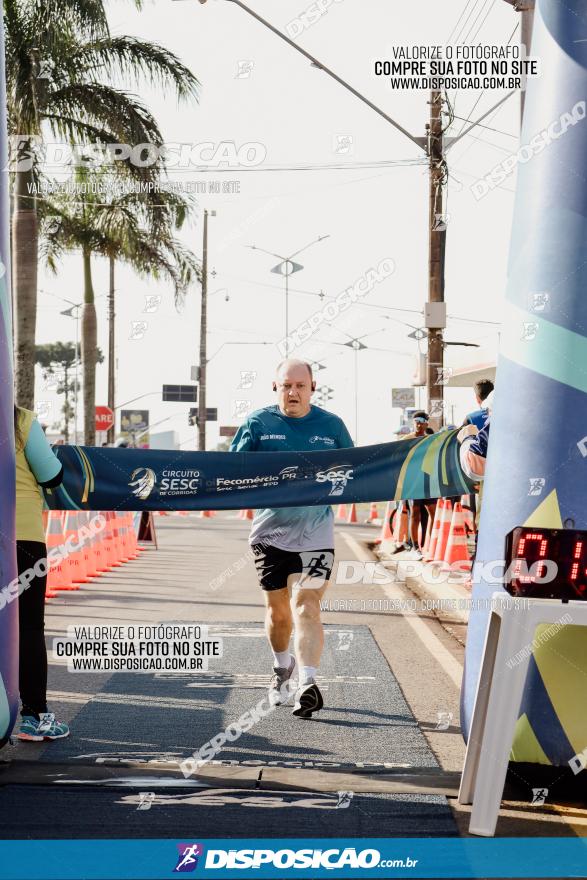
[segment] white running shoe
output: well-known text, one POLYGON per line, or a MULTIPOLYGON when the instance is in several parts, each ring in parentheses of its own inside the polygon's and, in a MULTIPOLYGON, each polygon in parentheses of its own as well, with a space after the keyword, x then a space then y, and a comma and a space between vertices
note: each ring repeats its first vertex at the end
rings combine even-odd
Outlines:
POLYGON ((290 698, 293 687, 289 684, 296 669, 296 657, 292 655, 290 664, 288 668, 274 667, 274 671, 270 681, 269 692, 269 698, 272 705, 283 705, 287 703, 290 698))

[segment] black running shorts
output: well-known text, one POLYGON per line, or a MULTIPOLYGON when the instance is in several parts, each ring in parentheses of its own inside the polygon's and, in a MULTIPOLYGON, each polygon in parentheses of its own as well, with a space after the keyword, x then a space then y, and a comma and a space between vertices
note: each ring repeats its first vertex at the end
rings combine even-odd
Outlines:
MULTIPOLYGON (((283 550, 273 546, 260 543, 251 546, 255 556, 255 562, 260 584, 263 590, 270 591, 286 588, 289 575, 296 574, 301 574, 306 578, 311 579, 311 588, 316 588, 320 579, 326 584, 329 580, 334 562, 334 549, 328 549, 296 552, 283 550)), ((303 588, 303 578, 299 584, 303 588)))

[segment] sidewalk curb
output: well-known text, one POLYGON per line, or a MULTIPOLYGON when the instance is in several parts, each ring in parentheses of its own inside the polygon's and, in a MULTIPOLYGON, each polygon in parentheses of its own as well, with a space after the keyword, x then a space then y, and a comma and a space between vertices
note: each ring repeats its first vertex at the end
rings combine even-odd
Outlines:
MULTIPOLYGON (((468 624, 471 593, 461 582, 450 583, 446 581, 435 584, 426 582, 421 576, 410 573, 415 561, 409 558, 407 550, 394 554, 395 543, 391 541, 386 541, 380 544, 369 544, 370 549, 379 560, 381 565, 393 576, 394 580, 404 584, 422 601, 428 604, 428 610, 432 611, 439 619, 449 612, 460 622, 464 624, 468 624)), ((429 563, 432 567, 432 571, 440 572, 440 564, 429 563)), ((451 577, 455 578, 454 573, 451 577)))

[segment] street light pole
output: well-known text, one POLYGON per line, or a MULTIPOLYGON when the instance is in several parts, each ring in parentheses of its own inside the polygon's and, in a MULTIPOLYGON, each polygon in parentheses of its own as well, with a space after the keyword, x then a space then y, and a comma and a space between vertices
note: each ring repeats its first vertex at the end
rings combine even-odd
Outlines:
MULTIPOLYGON (((198 401, 198 451, 205 451, 206 447, 206 382, 207 352, 207 298, 208 276, 208 210, 204 210, 203 223, 202 279, 201 288, 200 338, 199 351, 199 378, 198 401)), ((213 217, 216 212, 212 212, 213 217)))
MULTIPOLYGON (((109 262, 109 283, 108 306, 109 341, 108 354, 108 398, 107 402, 110 409, 114 412, 115 406, 115 290, 114 286, 115 282, 115 259, 110 255, 109 262)), ((107 431, 107 443, 113 443, 115 435, 115 421, 107 431)))
MULTIPOLYGON (((432 90, 430 101, 430 122, 428 128, 429 181, 429 279, 428 302, 433 303, 444 303, 444 271, 446 236, 446 226, 443 209, 444 197, 444 188, 446 181, 446 165, 443 153, 442 101, 441 90, 432 90)), ((445 321, 437 320, 437 326, 428 328, 428 353, 427 376, 428 403, 432 425, 437 430, 443 423, 443 386, 442 382, 444 357, 443 336, 443 326, 445 321)))
POLYGON ((79 328, 80 310, 83 304, 79 303, 77 304, 72 304, 70 308, 61 312, 60 314, 74 319, 76 326, 75 340, 74 359, 75 369, 74 376, 74 444, 77 445, 78 441, 78 373, 79 361, 78 357, 79 337, 79 328), (76 315, 73 314, 75 308, 77 310, 76 315))
POLYGON ((285 279, 285 339, 286 345, 289 338, 289 276, 299 271, 303 270, 304 266, 293 261, 293 257, 297 256, 308 249, 312 246, 330 237, 327 233, 310 242, 289 256, 285 256, 272 252, 266 250, 255 245, 247 245, 247 247, 278 258, 281 262, 272 268, 270 271, 277 274, 283 275, 285 279))

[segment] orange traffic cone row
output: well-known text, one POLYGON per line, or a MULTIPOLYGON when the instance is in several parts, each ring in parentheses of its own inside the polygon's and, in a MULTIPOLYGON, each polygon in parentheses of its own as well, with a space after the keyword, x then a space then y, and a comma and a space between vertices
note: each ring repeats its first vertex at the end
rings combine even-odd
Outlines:
POLYGON ((393 536, 390 523, 391 516, 393 508, 393 504, 391 501, 387 503, 383 519, 381 531, 379 538, 374 543, 381 543, 388 540, 391 540, 393 536))
POLYGON ((441 515, 438 538, 435 550, 433 562, 442 562, 444 561, 452 517, 452 503, 449 499, 445 499, 441 515))
MULTIPOLYGON (((70 560, 66 555, 57 560, 48 557, 47 590, 50 596, 55 591, 67 591, 80 589, 77 585, 73 585, 70 560)), ((47 553, 56 548, 62 548, 64 542, 63 523, 60 511, 50 511, 46 536, 47 553)))
POLYGON ((454 569, 460 569, 465 570, 469 568, 471 563, 468 551, 464 516, 460 502, 456 502, 454 507, 444 559, 444 563, 443 567, 454 569))
POLYGON ((215 516, 216 512, 215 511, 207 510, 201 510, 199 513, 199 517, 202 518, 210 518, 215 516))
POLYGON ((336 516, 336 520, 341 521, 346 521, 348 514, 346 504, 342 503, 338 505, 336 516))
POLYGON ((348 515, 346 522, 351 524, 358 522, 357 515, 356 507, 355 503, 351 503, 348 515))
POLYGON ((252 520, 254 517, 254 511, 251 509, 245 509, 243 512, 243 519, 248 520, 252 520))

